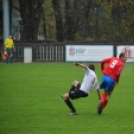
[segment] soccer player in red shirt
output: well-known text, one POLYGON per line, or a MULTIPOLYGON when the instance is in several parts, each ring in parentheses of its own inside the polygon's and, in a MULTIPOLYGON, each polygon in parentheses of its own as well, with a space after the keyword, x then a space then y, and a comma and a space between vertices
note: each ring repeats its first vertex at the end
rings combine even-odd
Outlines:
POLYGON ((127 57, 126 53, 122 52, 121 54, 120 52, 119 58, 114 57, 108 58, 105 59, 101 61, 101 69, 103 73, 102 80, 102 82, 100 86, 100 89, 104 89, 104 92, 101 97, 101 100, 98 107, 98 114, 101 114, 102 110, 104 109, 108 102, 111 94, 113 91, 115 84, 118 84, 120 76, 121 73, 125 65, 126 59, 127 61, 127 57), (104 65, 107 64, 107 66, 104 65))

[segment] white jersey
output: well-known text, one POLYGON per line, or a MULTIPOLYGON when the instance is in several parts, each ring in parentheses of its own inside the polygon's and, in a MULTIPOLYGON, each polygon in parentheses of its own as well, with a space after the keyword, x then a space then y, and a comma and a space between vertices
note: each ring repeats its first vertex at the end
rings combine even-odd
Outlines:
POLYGON ((99 89, 99 85, 98 82, 97 77, 94 71, 93 71, 87 67, 88 68, 84 69, 85 73, 83 81, 81 85, 80 90, 81 90, 86 93, 89 94, 92 89, 97 89, 95 90, 99 89))

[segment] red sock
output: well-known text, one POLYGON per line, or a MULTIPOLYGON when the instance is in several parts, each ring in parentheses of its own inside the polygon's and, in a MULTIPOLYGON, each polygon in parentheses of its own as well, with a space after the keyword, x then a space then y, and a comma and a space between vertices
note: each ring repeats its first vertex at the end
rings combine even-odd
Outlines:
POLYGON ((101 102, 104 103, 106 99, 107 95, 106 93, 103 93, 101 97, 101 102))
POLYGON ((103 95, 102 93, 101 100, 102 104, 102 108, 103 110, 106 106, 108 102, 107 98, 107 94, 105 92, 103 95))
POLYGON ((108 102, 108 100, 107 100, 103 103, 102 108, 103 110, 106 106, 108 102))

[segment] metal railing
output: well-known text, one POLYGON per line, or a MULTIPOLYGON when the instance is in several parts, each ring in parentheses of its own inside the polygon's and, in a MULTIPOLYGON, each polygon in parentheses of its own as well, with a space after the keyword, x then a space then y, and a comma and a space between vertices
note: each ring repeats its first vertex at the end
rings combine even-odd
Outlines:
MULTIPOLYGON (((24 62, 24 51, 25 47, 31 47, 32 49, 32 61, 39 62, 37 61, 44 62, 65 62, 65 44, 53 44, 49 43, 47 44, 37 43, 39 44, 33 43, 15 43, 15 45, 16 51, 14 52, 13 61, 16 62, 24 62)), ((4 45, 0 45, 0 62, 3 62, 2 55, 2 54, 4 51, 4 45)), ((116 46, 120 44, 113 44, 114 46, 114 56, 116 56, 116 46)), ((132 45, 130 44, 124 44, 124 45, 128 46, 126 45, 132 45)), ((94 44, 94 45, 98 45, 96 44, 98 43, 94 44)), ((124 43, 119 43, 122 44, 124 43)), ((104 45, 103 43, 102 45, 104 45)))
MULTIPOLYGON (((25 45, 19 46, 21 45, 17 45, 15 46, 16 50, 14 53, 13 60, 17 62, 23 62, 24 58, 24 48, 27 47, 31 47, 32 49, 32 60, 35 61, 45 61, 49 62, 47 61, 52 62, 63 62, 65 58, 65 52, 64 45, 25 45)), ((2 56, 1 56, 3 52, 4 50, 4 46, 1 45, 0 48, 1 52, 0 50, 0 55, 1 57, 0 58, 2 62, 2 56)))

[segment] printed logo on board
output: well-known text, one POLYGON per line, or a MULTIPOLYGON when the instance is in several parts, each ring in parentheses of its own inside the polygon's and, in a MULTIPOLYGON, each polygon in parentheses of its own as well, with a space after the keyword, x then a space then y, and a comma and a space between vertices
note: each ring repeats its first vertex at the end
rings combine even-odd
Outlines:
POLYGON ((87 49, 80 48, 78 49, 76 49, 76 53, 83 54, 86 50, 87 49))
POLYGON ((75 54, 75 49, 72 47, 70 47, 69 50, 69 54, 70 56, 74 56, 75 54))
POLYGON ((125 52, 127 55, 127 57, 134 57, 134 53, 131 47, 127 46, 125 47, 121 50, 121 52, 125 52))
POLYGON ((69 50, 69 54, 70 56, 74 56, 75 54, 80 55, 82 54, 87 50, 82 48, 75 49, 72 47, 70 47, 69 50))

